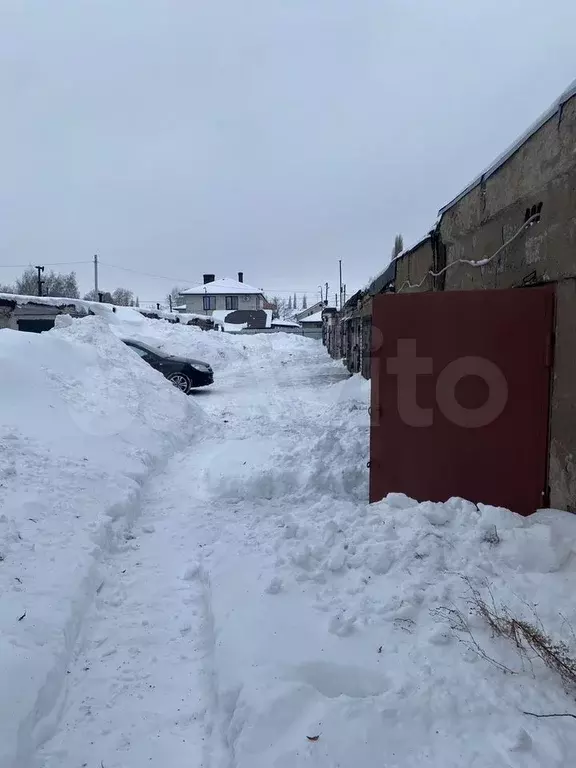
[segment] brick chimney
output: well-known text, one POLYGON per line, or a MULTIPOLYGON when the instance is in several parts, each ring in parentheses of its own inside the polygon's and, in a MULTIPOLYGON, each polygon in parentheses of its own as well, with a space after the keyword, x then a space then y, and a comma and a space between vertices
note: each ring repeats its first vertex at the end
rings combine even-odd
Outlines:
POLYGON ((243 276, 244 278, 243 272, 238 272, 238 282, 243 283, 243 276))
POLYGON ((206 284, 214 281, 215 279, 215 275, 213 274, 204 274, 203 277, 203 284, 206 284))

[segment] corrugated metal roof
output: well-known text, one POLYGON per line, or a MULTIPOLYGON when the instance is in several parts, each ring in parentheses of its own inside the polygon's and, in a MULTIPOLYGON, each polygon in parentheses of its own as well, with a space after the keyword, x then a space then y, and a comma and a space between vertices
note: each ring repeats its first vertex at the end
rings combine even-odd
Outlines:
POLYGON ((549 108, 514 142, 501 154, 477 177, 452 200, 438 211, 440 216, 452 207, 484 180, 488 179, 492 175, 525 144, 528 139, 553 117, 555 116, 566 102, 576 95, 576 79, 571 84, 549 108))
POLYGON ((370 284, 367 290, 370 295, 375 295, 379 293, 390 283, 395 279, 396 267, 396 259, 393 259, 388 265, 370 284))

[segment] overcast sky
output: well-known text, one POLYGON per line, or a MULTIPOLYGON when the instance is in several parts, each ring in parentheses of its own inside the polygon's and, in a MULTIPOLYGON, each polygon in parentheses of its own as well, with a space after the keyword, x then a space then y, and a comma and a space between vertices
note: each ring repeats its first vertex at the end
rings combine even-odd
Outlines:
MULTIPOLYGON (((349 294, 386 266, 396 232, 402 232, 407 244, 425 234, 434 223, 437 211, 509 144, 576 78, 576 0, 265 0, 0 0, 0 283, 12 280, 22 270, 5 266, 90 260, 95 252, 101 257, 101 288, 130 287, 144 300, 160 300, 173 285, 200 282, 203 271, 233 277, 243 269, 246 281, 272 294, 297 290, 317 296, 319 283, 329 282, 331 296, 336 291, 340 258, 349 294), (161 280, 107 266, 111 265, 168 277, 161 280)), ((90 265, 77 264, 82 292, 92 288, 90 265)))

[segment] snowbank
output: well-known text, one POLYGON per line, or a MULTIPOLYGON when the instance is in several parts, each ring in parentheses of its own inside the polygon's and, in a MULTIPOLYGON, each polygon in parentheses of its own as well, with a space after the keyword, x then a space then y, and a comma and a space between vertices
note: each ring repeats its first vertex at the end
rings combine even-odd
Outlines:
MULTIPOLYGON (((503 510, 453 498, 445 503, 418 503, 398 493, 375 505, 367 504, 369 383, 347 374, 315 341, 285 334, 235 337, 120 315, 111 319, 74 322, 64 330, 44 335, 51 356, 39 356, 40 340, 34 337, 33 394, 27 394, 18 421, 35 440, 33 421, 43 424, 32 395, 43 392, 42 407, 57 406, 51 429, 41 429, 38 454, 28 460, 40 478, 56 478, 67 494, 45 479, 22 491, 7 475, 20 527, 4 522, 9 555, 0 570, 13 575, 2 626, 10 664, 20 664, 20 679, 8 678, 13 690, 24 691, 25 670, 47 683, 27 707, 17 700, 22 723, 19 735, 4 728, 14 747, 10 768, 32 768, 28 750, 50 730, 49 710, 56 697, 87 595, 77 584, 101 585, 90 563, 113 544, 118 555, 106 558, 106 575, 68 681, 69 698, 58 734, 36 758, 46 768, 172 766, 188 764, 240 768, 422 768, 499 768, 565 768, 573 763, 576 735, 572 718, 537 718, 525 713, 574 713, 574 693, 536 655, 522 659, 512 641, 492 635, 484 619, 470 608, 471 590, 533 623, 539 623, 576 658, 574 588, 576 565, 576 517, 548 510, 526 519, 503 510), (134 542, 122 541, 122 521, 101 523, 101 509, 121 497, 123 511, 129 510, 152 449, 177 432, 183 398, 164 386, 141 394, 147 406, 122 428, 129 437, 120 451, 113 428, 121 420, 126 389, 114 383, 106 398, 96 397, 110 379, 107 359, 128 365, 115 336, 133 335, 174 353, 207 359, 217 371, 215 386, 196 398, 209 422, 199 445, 177 454, 145 488, 142 523, 133 527, 134 542), (89 383, 65 385, 89 364, 95 330, 103 352, 89 383), (80 442, 69 408, 87 425, 90 438, 80 442), (106 421, 106 407, 97 421, 89 416, 103 399, 114 417, 106 421), (92 543, 84 521, 97 519, 98 547, 92 543), (15 567, 36 539, 37 553, 22 560, 31 572, 15 567), (17 495, 32 493, 32 509, 17 495), (96 436, 101 424, 108 426, 101 441, 96 436)), ((130 358, 130 369, 144 377, 143 364, 130 358)), ((26 388, 27 356, 18 378, 26 388)), ((14 723, 7 703, 1 719, 14 723)))
POLYGON ((199 408, 123 345, 102 318, 94 317, 69 322, 68 326, 39 335, 0 330, 0 614, 0 677, 5 693, 0 704, 0 766, 27 766, 32 750, 46 737, 57 714, 66 671, 84 614, 97 587, 97 564, 103 552, 121 545, 138 510, 141 483, 159 463, 191 436, 191 431, 204 418, 199 408))
MULTIPOLYGON (((196 313, 181 312, 134 307, 129 307, 100 302, 64 297, 43 297, 6 293, 0 293, 0 299, 13 302, 20 306, 29 304, 42 305, 63 309, 73 307, 76 313, 80 315, 87 315, 91 314, 106 317, 113 314, 120 313, 129 323, 131 315, 147 314, 177 323, 185 324, 192 320, 206 321, 207 317, 196 313)), ((224 326, 218 320, 214 319, 215 326, 224 326)))
POLYGON ((566 641, 575 655, 576 644, 570 628, 576 626, 573 587, 576 570, 576 517, 561 513, 526 520, 507 511, 482 508, 456 498, 444 504, 419 504, 399 494, 371 507, 360 507, 349 500, 324 497, 304 508, 287 504, 282 512, 276 505, 258 521, 259 552, 224 553, 210 574, 218 682, 220 748, 233 754, 236 768, 331 766, 377 768, 383 764, 414 768, 426 765, 459 768, 470 765, 550 766, 565 768, 576 745, 576 735, 570 718, 539 720, 524 713, 574 712, 573 695, 567 695, 559 678, 536 657, 522 660, 511 641, 492 637, 488 626, 469 609, 470 583, 487 599, 508 605, 517 617, 541 623, 554 638, 566 641), (450 611, 456 607, 464 614, 474 637, 454 626, 450 611), (512 671, 505 674, 497 663, 512 671))
POLYGON ((567 695, 559 678, 536 657, 522 660, 511 641, 493 637, 487 624, 469 608, 470 585, 487 599, 508 606, 515 616, 542 624, 554 639, 565 641, 576 659, 574 584, 576 573, 576 516, 547 511, 527 519, 507 511, 454 498, 445 503, 418 503, 398 493, 377 504, 367 505, 368 384, 355 377, 306 396, 298 391, 290 417, 279 418, 268 442, 261 437, 242 453, 228 443, 201 472, 206 500, 234 509, 240 519, 209 551, 203 548, 198 572, 209 598, 213 630, 216 697, 213 753, 241 768, 344 766, 419 768, 423 765, 490 768, 497 765, 565 768, 576 745, 576 734, 570 718, 536 719, 524 713, 574 712, 573 696, 567 695), (465 616, 474 637, 454 626, 451 611, 456 608, 465 616))
POLYGON ((136 339, 157 347, 167 353, 204 360, 212 365, 216 375, 216 381, 218 385, 218 374, 240 365, 250 370, 256 379, 259 367, 268 360, 272 366, 282 365, 282 361, 277 359, 279 354, 286 353, 286 363, 292 362, 299 366, 307 358, 316 359, 318 355, 318 344, 313 340, 282 333, 270 334, 252 334, 239 337, 231 334, 214 331, 205 331, 193 326, 184 326, 177 324, 163 323, 148 319, 135 312, 118 308, 116 313, 106 318, 112 331, 120 337, 136 339))

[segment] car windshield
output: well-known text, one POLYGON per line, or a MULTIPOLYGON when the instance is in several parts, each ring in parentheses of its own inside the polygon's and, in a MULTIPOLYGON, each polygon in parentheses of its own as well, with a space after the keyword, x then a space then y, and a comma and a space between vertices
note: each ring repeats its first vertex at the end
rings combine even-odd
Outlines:
POLYGON ((163 353, 158 349, 140 341, 133 340, 129 339, 123 339, 124 343, 130 346, 138 348, 146 351, 154 355, 163 356, 163 353))

